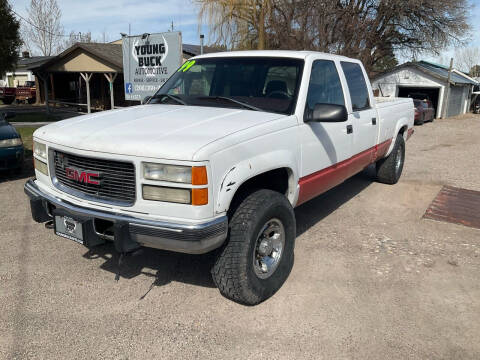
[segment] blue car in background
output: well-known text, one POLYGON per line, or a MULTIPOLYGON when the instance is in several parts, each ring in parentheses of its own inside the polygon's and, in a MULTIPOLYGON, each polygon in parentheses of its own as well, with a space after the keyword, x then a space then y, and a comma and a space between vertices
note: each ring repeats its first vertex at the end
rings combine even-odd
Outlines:
POLYGON ((20 136, 14 127, 8 123, 8 119, 15 117, 15 112, 0 113, 0 171, 7 170, 16 170, 20 171, 23 165, 24 157, 24 148, 22 140, 20 136))

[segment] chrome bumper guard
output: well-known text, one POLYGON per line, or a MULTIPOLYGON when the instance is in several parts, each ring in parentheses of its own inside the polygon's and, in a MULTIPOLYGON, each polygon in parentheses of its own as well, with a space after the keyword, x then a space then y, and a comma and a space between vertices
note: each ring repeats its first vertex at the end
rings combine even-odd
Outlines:
MULTIPOLYGON (((43 192, 31 178, 25 183, 24 190, 30 199, 32 218, 37 222, 45 222, 53 219, 53 215, 59 214, 81 219, 92 224, 92 233, 93 237, 113 240, 118 251, 128 251, 140 246, 193 254, 199 254, 208 252, 222 245, 227 236, 228 226, 228 221, 226 216, 221 217, 205 223, 190 225, 143 219, 121 214, 96 210, 78 206, 43 192), (95 231, 94 219, 112 221, 114 230, 114 237, 103 236, 95 231)), ((93 241, 95 245, 101 242, 93 241)))

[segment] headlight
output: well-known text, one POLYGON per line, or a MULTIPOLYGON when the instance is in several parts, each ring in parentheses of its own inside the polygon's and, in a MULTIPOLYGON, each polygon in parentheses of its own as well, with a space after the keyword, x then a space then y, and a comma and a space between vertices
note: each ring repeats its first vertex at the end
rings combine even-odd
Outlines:
POLYGON ((189 204, 191 203, 191 189, 174 188, 154 186, 147 185, 143 185, 143 197, 145 200, 149 200, 189 204))
POLYGON ((169 182, 183 183, 197 185, 207 185, 207 174, 205 166, 194 167, 186 166, 173 165, 149 163, 143 163, 143 177, 148 180, 164 181, 169 182))
POLYGON ((44 174, 48 176, 48 167, 46 163, 42 161, 35 158, 34 159, 34 165, 35 169, 44 174))
POLYGON ((191 167, 185 166, 167 165, 161 164, 147 163, 143 163, 143 170, 144 178, 150 180, 164 181, 182 183, 191 183, 191 167))
POLYGON ((45 144, 34 141, 33 143, 34 155, 38 156, 38 157, 46 160, 47 157, 46 146, 45 144))
POLYGON ((22 145, 22 141, 21 138, 14 138, 10 139, 0 140, 0 148, 9 147, 18 146, 22 145))

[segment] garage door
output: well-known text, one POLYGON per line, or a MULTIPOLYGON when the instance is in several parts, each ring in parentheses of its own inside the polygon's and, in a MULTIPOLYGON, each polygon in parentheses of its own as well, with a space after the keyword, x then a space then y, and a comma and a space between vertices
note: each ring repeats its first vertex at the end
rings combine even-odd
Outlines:
POLYGON ((447 117, 454 116, 458 115, 462 113, 463 97, 463 87, 461 86, 454 86, 450 88, 450 90, 447 113, 447 117))

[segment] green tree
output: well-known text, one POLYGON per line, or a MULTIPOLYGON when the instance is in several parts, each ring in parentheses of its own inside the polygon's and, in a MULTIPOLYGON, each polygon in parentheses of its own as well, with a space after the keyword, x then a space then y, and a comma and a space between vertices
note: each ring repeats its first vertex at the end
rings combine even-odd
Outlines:
POLYGON ((20 25, 14 16, 7 0, 0 0, 0 71, 0 75, 3 75, 6 71, 13 70, 16 64, 18 57, 18 50, 22 43, 19 30, 20 25))

